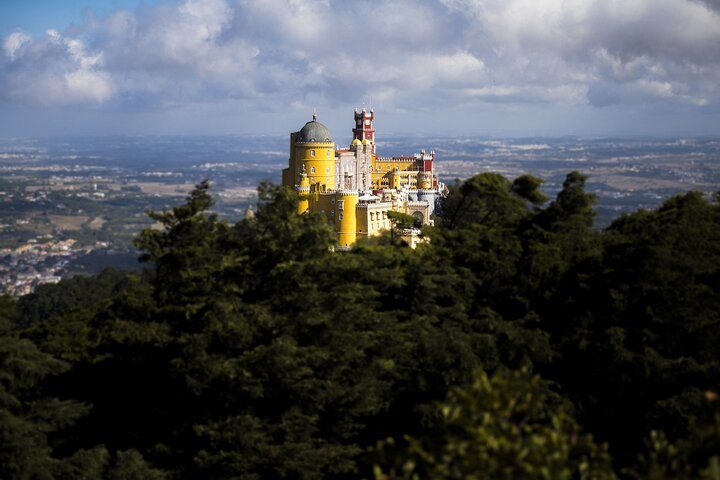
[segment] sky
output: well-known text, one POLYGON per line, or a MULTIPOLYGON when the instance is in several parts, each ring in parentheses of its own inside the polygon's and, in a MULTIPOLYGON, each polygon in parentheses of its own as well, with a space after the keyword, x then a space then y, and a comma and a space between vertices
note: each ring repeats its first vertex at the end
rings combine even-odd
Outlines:
POLYGON ((0 0, 0 137, 64 135, 131 135, 282 134, 299 129, 315 110, 336 138, 350 137, 353 108, 375 108, 377 134, 517 136, 579 136, 636 135, 667 136, 720 135, 720 0, 61 0, 0 0))

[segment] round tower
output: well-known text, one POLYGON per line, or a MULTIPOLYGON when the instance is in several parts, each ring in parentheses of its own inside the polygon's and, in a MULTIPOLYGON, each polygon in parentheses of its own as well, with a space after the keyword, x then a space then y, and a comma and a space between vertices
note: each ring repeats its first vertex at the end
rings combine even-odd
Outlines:
POLYGON ((335 145, 326 126, 317 121, 317 116, 313 113, 313 120, 307 123, 295 136, 294 151, 294 164, 298 171, 296 184, 300 183, 300 172, 304 170, 309 179, 309 184, 317 184, 324 185, 326 189, 335 189, 335 145))
POLYGON ((422 189, 418 191, 418 201, 427 201, 429 205, 428 210, 428 216, 433 214, 437 197, 437 191, 430 189, 422 189))
POLYGON ((418 176, 419 176, 419 183, 418 188, 428 190, 432 188, 432 172, 428 172, 424 171, 426 172, 420 172, 418 176))
POLYGON ((400 190, 401 182, 401 175, 398 168, 396 166, 391 174, 391 188, 398 190, 400 190))
POLYGON ((358 192, 350 190, 338 190, 335 195, 337 210, 337 214, 335 218, 335 228, 338 235, 338 245, 341 247, 349 247, 356 242, 356 237, 357 224, 356 215, 356 207, 358 203, 358 192))
POLYGON ((294 187, 299 196, 298 205, 298 213, 301 214, 305 213, 309 207, 310 183, 305 171, 300 174, 300 180, 299 184, 294 187))

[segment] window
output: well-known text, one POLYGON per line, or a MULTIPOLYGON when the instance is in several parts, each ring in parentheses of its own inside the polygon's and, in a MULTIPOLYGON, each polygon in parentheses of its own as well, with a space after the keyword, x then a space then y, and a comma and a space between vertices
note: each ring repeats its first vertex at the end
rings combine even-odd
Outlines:
POLYGON ((334 209, 331 209, 330 214, 332 216, 334 216, 334 209))
POLYGON ((375 220, 375 216, 374 212, 370 212, 370 220, 373 221, 375 220))
POLYGON ((335 204, 335 199, 333 196, 330 201, 331 201, 331 204, 335 204))
POLYGON ((310 151, 310 155, 313 157, 315 157, 315 151, 314 149, 310 151))
POLYGON ((338 210, 344 210, 344 201, 340 200, 337 203, 338 210))
POLYGON ((343 220, 343 214, 341 213, 339 213, 338 219, 341 220, 343 220))
POLYGON ((313 166, 312 168, 311 166, 310 173, 314 174, 315 172, 315 167, 313 166))
POLYGON ((330 150, 326 150, 326 156, 329 157, 330 157, 330 150))
POLYGON ((330 167, 326 167, 326 173, 330 173, 330 167))

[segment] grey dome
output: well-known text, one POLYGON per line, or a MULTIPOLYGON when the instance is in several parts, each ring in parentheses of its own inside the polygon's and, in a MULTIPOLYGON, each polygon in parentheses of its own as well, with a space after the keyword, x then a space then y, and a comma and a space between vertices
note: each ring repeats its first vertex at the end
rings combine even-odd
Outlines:
POLYGON ((298 133, 295 141, 304 143, 311 142, 333 142, 328 128, 324 125, 316 120, 314 116, 312 121, 307 122, 303 128, 298 133))

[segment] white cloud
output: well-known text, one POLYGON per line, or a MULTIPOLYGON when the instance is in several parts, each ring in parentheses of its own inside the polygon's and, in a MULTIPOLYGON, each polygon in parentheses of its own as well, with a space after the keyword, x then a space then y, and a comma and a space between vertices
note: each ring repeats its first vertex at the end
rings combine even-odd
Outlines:
MULTIPOLYGON (((593 92, 611 85, 614 92, 628 89, 628 95, 602 96, 604 106, 613 98, 620 99, 638 98, 646 102, 677 102, 693 104, 701 103, 711 96, 716 103, 719 99, 717 89, 703 87, 707 80, 720 81, 720 16, 707 9, 705 4, 676 0, 566 0, 562 2, 551 0, 446 0, 445 4, 453 11, 463 13, 467 20, 464 26, 465 39, 470 45, 470 51, 482 58, 503 86, 514 83, 519 87, 531 85, 555 88, 560 85, 573 84, 593 92), (653 93, 637 96, 638 91, 653 93), (691 84, 696 88, 683 88, 691 84)), ((598 97, 589 94, 585 100, 595 103, 598 97)))
POLYGON ((395 0, 339 2, 324 0, 187 0, 175 5, 144 6, 136 11, 118 11, 105 18, 90 21, 66 34, 50 30, 45 37, 33 39, 18 31, 3 40, 5 56, 0 62, 0 93, 7 102, 112 104, 115 108, 157 108, 200 102, 242 101, 251 108, 271 110, 312 103, 353 102, 371 95, 401 110, 433 102, 449 106, 499 102, 523 104, 593 105, 674 103, 692 106, 720 105, 720 15, 717 0, 448 0, 429 2, 418 0, 395 0))
POLYGON ((68 73, 64 75, 66 90, 65 88, 66 100, 69 103, 81 103, 88 102, 101 103, 111 99, 115 92, 108 75, 103 72, 95 72, 84 69, 79 69, 68 73))
POLYGON ((110 74, 103 70, 103 53, 89 53, 83 41, 77 38, 64 37, 60 32, 50 29, 43 38, 35 40, 24 34, 19 37, 14 33, 5 39, 5 51, 10 60, 0 75, 1 95, 10 101, 30 104, 51 105, 84 104, 101 104, 111 99, 115 93, 115 88, 110 74))
POLYGON ((13 32, 4 39, 3 46, 6 54, 10 59, 11 61, 15 59, 15 55, 18 50, 25 44, 32 39, 27 35, 22 32, 13 32))

